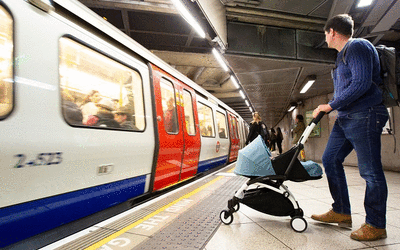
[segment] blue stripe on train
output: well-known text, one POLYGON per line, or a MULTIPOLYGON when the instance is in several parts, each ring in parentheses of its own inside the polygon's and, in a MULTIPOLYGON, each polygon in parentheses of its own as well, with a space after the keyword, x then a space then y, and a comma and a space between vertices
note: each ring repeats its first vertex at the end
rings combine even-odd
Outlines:
POLYGON ((198 171, 198 173, 204 172, 213 168, 223 165, 227 162, 228 158, 228 156, 223 156, 221 157, 210 159, 203 161, 199 162, 198 171))
POLYGON ((54 228, 75 220, 79 219, 123 202, 129 199, 144 193, 146 176, 141 176, 81 190, 25 203, 0 209, 0 248, 54 228))

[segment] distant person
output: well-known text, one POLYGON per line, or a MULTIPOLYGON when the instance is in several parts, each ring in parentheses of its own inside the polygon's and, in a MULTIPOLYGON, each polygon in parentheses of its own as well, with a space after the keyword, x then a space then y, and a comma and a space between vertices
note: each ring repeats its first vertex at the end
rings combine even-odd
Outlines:
POLYGON ((176 110, 174 104, 174 99, 171 97, 167 102, 167 109, 164 113, 164 124, 166 132, 170 133, 174 133, 178 131, 177 126, 177 121, 176 110))
POLYGON ((87 123, 87 121, 90 115, 96 115, 98 110, 98 108, 96 105, 100 100, 101 98, 98 90, 92 90, 86 95, 80 107, 82 112, 83 118, 82 123, 86 125, 87 123))
POLYGON ((281 128, 279 127, 277 127, 276 140, 276 144, 278 148, 279 152, 279 154, 282 154, 282 147, 283 135, 281 131, 281 128))
POLYGON ((271 151, 275 151, 276 149, 276 145, 277 137, 276 132, 274 128, 271 128, 270 141, 270 149, 271 151))
POLYGON ((300 114, 299 113, 296 117, 295 121, 295 125, 293 131, 293 139, 292 144, 296 144, 299 140, 305 129, 304 117, 300 114))
POLYGON ((114 119, 114 114, 112 113, 114 110, 114 104, 111 100, 107 98, 103 98, 103 99, 95 105, 98 107, 98 111, 96 115, 90 115, 87 122, 87 125, 103 127, 120 128, 121 128, 120 124, 114 119))
POLYGON ((262 126, 261 128, 262 120, 262 119, 258 112, 254 112, 253 115, 253 119, 251 123, 250 124, 249 133, 245 143, 246 145, 253 141, 254 139, 258 137, 258 135, 261 135, 262 131, 261 133, 262 126))
POLYGON ((372 241, 387 238, 386 227, 386 217, 388 189, 381 159, 381 138, 382 130, 388 119, 388 110, 382 103, 382 93, 378 86, 382 81, 380 73, 380 61, 377 51, 372 43, 364 39, 352 38, 354 22, 350 16, 345 14, 335 16, 328 21, 324 28, 326 41, 329 47, 337 50, 336 68, 332 72, 334 91, 333 99, 327 104, 321 104, 312 113, 315 118, 321 111, 326 112, 337 110, 337 117, 322 157, 322 161, 327 178, 331 195, 334 201, 331 210, 324 214, 312 215, 312 219, 323 222, 343 224, 350 227, 352 223, 349 193, 343 163, 345 159, 354 149, 357 155, 359 172, 366 184, 364 199, 365 217, 365 223, 357 230, 351 233, 350 238, 359 241, 372 241))

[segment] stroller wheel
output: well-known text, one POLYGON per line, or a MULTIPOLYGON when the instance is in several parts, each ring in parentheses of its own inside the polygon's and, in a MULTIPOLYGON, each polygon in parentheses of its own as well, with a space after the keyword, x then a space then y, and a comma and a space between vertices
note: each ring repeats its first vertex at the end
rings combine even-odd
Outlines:
POLYGON ((240 209, 240 205, 238 202, 237 204, 233 206, 234 213, 235 212, 236 212, 240 209))
POLYGON ((220 214, 220 218, 222 222, 226 225, 228 225, 232 223, 233 221, 233 215, 227 210, 222 210, 220 214))
POLYGON ((290 224, 293 230, 299 233, 304 232, 307 228, 307 221, 302 217, 296 216, 291 219, 290 224))

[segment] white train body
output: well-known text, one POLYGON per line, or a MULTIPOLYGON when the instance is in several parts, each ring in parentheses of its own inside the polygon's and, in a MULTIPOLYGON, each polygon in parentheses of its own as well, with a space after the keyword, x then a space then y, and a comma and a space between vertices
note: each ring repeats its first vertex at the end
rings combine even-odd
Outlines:
MULTIPOLYGON (((0 248, 98 212, 113 206, 169 186, 208 170, 235 161, 239 144, 243 148, 246 134, 244 121, 234 111, 122 33, 76 1, 54 0, 54 10, 45 11, 24 0, 0 0, 0 9, 12 22, 12 60, 12 75, 0 80, 0 89, 6 89, 7 96, 0 100, 0 129, 1 133, 0 160, 0 248), (64 91, 76 94, 95 86, 102 88, 102 98, 116 98, 114 113, 125 105, 130 107, 133 114, 133 128, 125 129, 121 127, 116 129, 101 125, 74 124, 66 115, 64 91), (164 106, 168 92, 169 83, 178 118, 176 133, 167 131, 164 106), (201 135, 202 117, 196 111, 201 104, 211 109, 213 133, 201 135), (106 79, 97 85, 86 76, 91 69, 98 75, 104 74, 106 79), (236 132, 229 128, 230 123, 228 113, 236 118, 236 132), (132 88, 114 93, 115 86, 107 82, 114 79, 118 84, 118 88, 132 88), (75 64, 78 56, 86 63, 75 64), (237 143, 232 139, 232 132, 237 134, 237 143), (188 105, 192 105, 193 114, 189 114, 188 105), (130 80, 125 80, 125 72, 130 74, 130 80), (112 70, 116 70, 115 77, 108 73, 112 70), (105 88, 107 84, 114 87, 109 90, 105 88), (159 79, 165 79, 167 84, 162 83, 159 79), (82 68, 77 79, 76 72, 82 68), (95 64, 99 67, 84 67, 95 64), (194 103, 188 104, 189 98, 194 103)), ((1 18, 0 27, 6 22, 1 18)), ((8 47, 4 44, 0 51, 8 47)), ((6 57, 1 59, 7 63, 6 57)))

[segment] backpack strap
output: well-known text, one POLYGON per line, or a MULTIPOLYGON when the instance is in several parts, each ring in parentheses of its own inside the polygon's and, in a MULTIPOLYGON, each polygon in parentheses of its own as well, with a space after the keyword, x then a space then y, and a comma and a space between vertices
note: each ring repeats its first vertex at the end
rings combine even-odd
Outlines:
POLYGON ((345 56, 348 48, 351 44, 354 39, 351 38, 345 46, 343 50, 343 53, 342 60, 345 65, 347 65, 345 60, 345 56))

